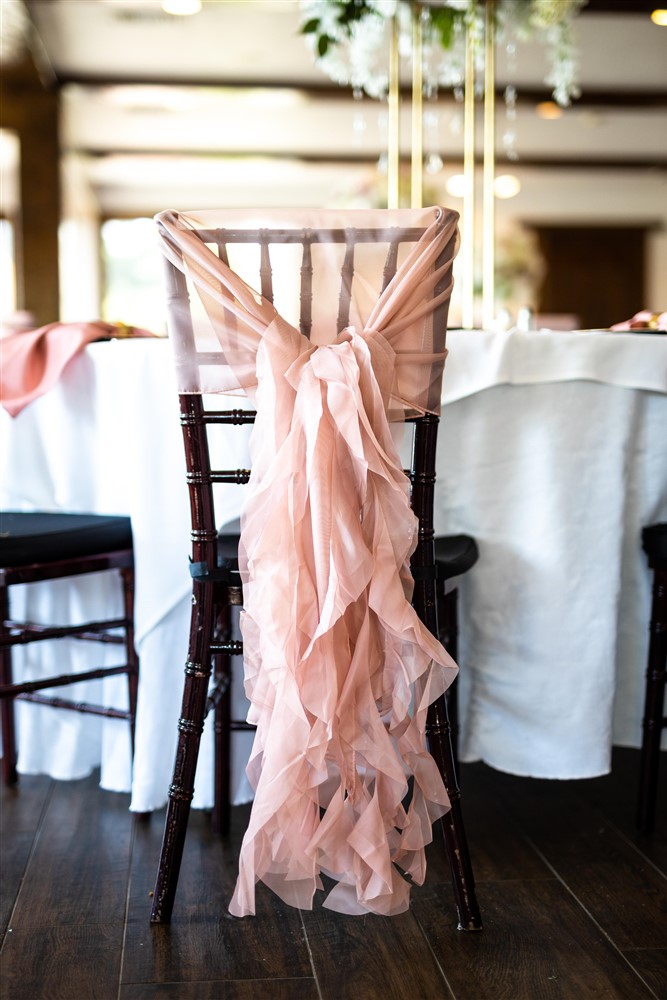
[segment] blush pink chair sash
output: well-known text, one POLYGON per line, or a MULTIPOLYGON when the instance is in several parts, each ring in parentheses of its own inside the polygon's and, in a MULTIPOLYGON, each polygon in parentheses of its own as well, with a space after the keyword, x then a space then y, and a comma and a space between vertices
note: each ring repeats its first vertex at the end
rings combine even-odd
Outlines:
MULTIPOLYGON (((242 523, 239 560, 244 592, 242 622, 246 689, 257 730, 248 769, 255 796, 230 911, 237 916, 255 913, 255 884, 260 879, 289 904, 310 909, 323 872, 337 880, 323 905, 347 913, 397 914, 409 906, 409 885, 399 868, 419 884, 425 877, 424 846, 431 841, 431 824, 450 808, 446 790, 424 740, 427 708, 455 678, 456 665, 419 619, 410 603, 413 585, 408 563, 417 541, 417 521, 410 508, 408 483, 392 437, 388 416, 423 410, 440 383, 445 351, 433 351, 432 310, 450 295, 457 215, 431 209, 417 216, 426 232, 401 263, 394 278, 361 320, 324 343, 307 339, 265 299, 241 280, 197 235, 194 221, 169 212, 158 217, 166 255, 188 274, 200 294, 222 354, 217 386, 252 393, 258 410, 252 437, 252 471, 242 523), (409 777, 415 779, 410 805, 404 806, 409 777), (434 267, 444 247, 452 248, 444 263, 434 267)), ((181 361, 178 329, 171 331, 181 361)))

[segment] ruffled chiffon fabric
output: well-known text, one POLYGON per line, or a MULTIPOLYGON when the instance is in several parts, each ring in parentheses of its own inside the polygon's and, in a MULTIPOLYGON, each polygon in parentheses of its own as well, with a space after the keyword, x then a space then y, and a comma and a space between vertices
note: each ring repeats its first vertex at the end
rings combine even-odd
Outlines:
MULTIPOLYGON (((391 399, 416 407, 396 385, 401 353, 414 366, 414 314, 437 299, 432 290, 443 277, 433 263, 456 227, 435 240, 431 230, 402 265, 360 331, 348 326, 331 344, 313 344, 246 285, 203 245, 194 247, 190 222, 167 212, 159 217, 171 260, 178 244, 181 264, 208 295, 214 284, 200 275, 214 271, 225 310, 255 335, 256 421, 252 438, 252 471, 241 529, 239 561, 245 599, 241 620, 249 720, 258 727, 247 772, 255 794, 230 913, 239 916, 255 913, 255 884, 260 879, 289 904, 308 910, 325 874, 336 880, 323 905, 345 913, 396 914, 408 908, 410 882, 422 883, 432 825, 450 806, 438 768, 425 745, 427 706, 445 691, 456 675, 456 665, 414 612, 409 559, 416 546, 418 523, 410 507, 408 483, 392 437, 388 413, 391 399), (405 330, 412 330, 412 343, 400 341, 405 330), (419 274, 419 295, 415 295, 414 274, 419 274)), ((445 362, 431 353, 425 371, 445 362)), ((223 341, 227 362, 233 353, 223 341)))

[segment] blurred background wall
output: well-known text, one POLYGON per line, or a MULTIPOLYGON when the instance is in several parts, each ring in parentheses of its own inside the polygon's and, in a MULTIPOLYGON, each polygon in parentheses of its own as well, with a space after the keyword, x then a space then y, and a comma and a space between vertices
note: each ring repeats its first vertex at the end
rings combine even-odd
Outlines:
MULTIPOLYGON (((187 17, 168 14, 157 0, 3 0, 0 114, 0 272, 1 316, 27 309, 37 322, 100 317, 164 331, 160 266, 150 217, 159 210, 241 205, 382 205, 386 198, 386 106, 336 85, 319 70, 301 34, 299 6, 295 0, 228 0, 203 3, 200 13, 187 17)), ((667 309, 667 29, 651 22, 645 0, 590 0, 576 22, 582 96, 558 116, 545 83, 544 53, 530 42, 497 54, 497 174, 514 179, 497 197, 496 275, 498 307, 511 321, 522 305, 547 314, 563 313, 566 325, 605 326, 641 308, 667 309), (508 82, 517 87, 512 147, 504 142, 510 124, 503 96, 508 82)), ((456 181, 462 170, 462 107, 451 91, 441 90, 424 110, 425 200, 462 208, 456 181)), ((403 99, 404 135, 409 138, 409 99, 403 99)), ((451 324, 460 322, 460 306, 455 296, 451 324)))

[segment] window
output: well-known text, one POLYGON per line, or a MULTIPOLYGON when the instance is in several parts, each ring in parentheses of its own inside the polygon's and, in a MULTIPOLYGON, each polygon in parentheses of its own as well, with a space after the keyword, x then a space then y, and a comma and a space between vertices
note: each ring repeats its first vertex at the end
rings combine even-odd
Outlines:
POLYGON ((142 327, 158 334, 166 334, 166 318, 162 256, 159 247, 155 222, 149 218, 110 219, 102 224, 101 231, 104 286, 102 305, 102 318, 108 322, 120 322, 130 326, 142 327))
POLYGON ((16 255, 16 235, 12 220, 16 218, 20 207, 19 192, 19 178, 20 144, 16 133, 6 129, 0 129, 0 308, 0 317, 7 317, 17 309, 16 255))
POLYGON ((14 239, 14 232, 12 224, 8 219, 0 218, 0 302, 2 302, 2 318, 7 317, 16 310, 16 285, 14 239))

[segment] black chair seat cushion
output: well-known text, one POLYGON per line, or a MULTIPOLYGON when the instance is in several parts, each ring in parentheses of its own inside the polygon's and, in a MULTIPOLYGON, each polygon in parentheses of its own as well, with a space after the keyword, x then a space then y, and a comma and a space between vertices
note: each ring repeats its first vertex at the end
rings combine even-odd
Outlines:
POLYGON ((642 545, 650 560, 657 563, 667 563, 667 523, 658 523, 645 527, 642 531, 642 545))
POLYGON ((53 562, 61 560, 124 550, 132 548, 132 536, 131 521, 129 517, 86 514, 1 511, 0 516, 0 564, 3 568, 53 562))
POLYGON ((238 533, 222 533, 218 535, 218 556, 219 564, 228 565, 230 569, 238 569, 238 551, 240 536, 238 533))
POLYGON ((435 537, 435 558, 438 571, 438 578, 442 580, 451 579, 466 572, 477 562, 479 554, 475 538, 464 534, 450 535, 435 537))
MULTIPOLYGON (((435 539, 435 555, 439 579, 446 580, 467 572, 478 560, 478 547, 473 537, 462 534, 460 535, 442 536, 435 539)), ((219 564, 225 566, 232 571, 238 568, 238 554, 239 534, 223 533, 218 536, 218 556, 219 564)))

